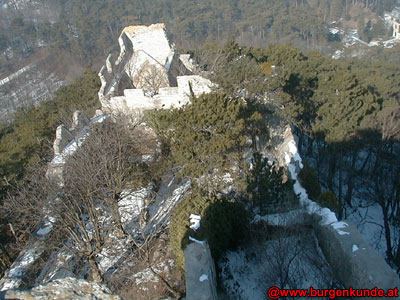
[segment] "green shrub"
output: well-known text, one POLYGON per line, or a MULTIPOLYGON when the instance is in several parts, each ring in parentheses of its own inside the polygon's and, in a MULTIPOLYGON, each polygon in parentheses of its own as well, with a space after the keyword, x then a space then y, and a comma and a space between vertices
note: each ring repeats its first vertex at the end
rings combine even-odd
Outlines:
POLYGON ((201 176, 217 169, 223 172, 224 169, 231 167, 232 163, 240 159, 240 150, 244 146, 247 139, 246 134, 246 126, 247 106, 241 99, 232 99, 225 94, 213 93, 201 95, 197 98, 193 96, 191 103, 179 108, 148 112, 146 115, 147 120, 155 130, 161 139, 167 143, 166 150, 168 150, 169 158, 175 166, 179 166, 183 168, 182 175, 193 178, 201 176))
POLYGON ((306 190, 309 196, 312 200, 317 201, 321 193, 321 188, 316 175, 313 170, 308 164, 304 163, 304 167, 301 170, 299 174, 299 178, 302 185, 306 190))
POLYGON ((338 213, 340 212, 341 208, 338 198, 335 195, 331 190, 327 190, 327 191, 321 193, 318 198, 317 201, 321 206, 326 207, 335 212, 338 213))
POLYGON ((261 215, 265 214, 268 211, 265 208, 278 205, 282 203, 285 197, 285 194, 283 180, 283 168, 275 165, 276 164, 269 165, 268 159, 262 156, 258 151, 253 154, 252 162, 253 168, 247 172, 247 195, 253 206, 253 208, 257 206, 261 215))
POLYGON ((335 212, 338 213, 341 211, 341 206, 337 198, 334 193, 330 190, 323 192, 321 191, 321 187, 318 181, 318 179, 313 170, 308 164, 304 164, 303 168, 299 174, 299 178, 302 185, 306 190, 310 198, 318 203, 323 207, 326 207, 335 212))
POLYGON ((249 221, 249 215, 242 205, 232 200, 222 197, 218 197, 194 189, 175 209, 172 219, 170 232, 171 238, 171 243, 175 254, 177 266, 184 269, 184 255, 183 251, 185 247, 189 242, 189 235, 197 239, 208 241, 213 258, 217 259, 225 250, 235 248, 246 237, 249 221), (200 228, 196 231, 189 228, 190 224, 189 217, 191 213, 200 215, 202 218, 200 228))

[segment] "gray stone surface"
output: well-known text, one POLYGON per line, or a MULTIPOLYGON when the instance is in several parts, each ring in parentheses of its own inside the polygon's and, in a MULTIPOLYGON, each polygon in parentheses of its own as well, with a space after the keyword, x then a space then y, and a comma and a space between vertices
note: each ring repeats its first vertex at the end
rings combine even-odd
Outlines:
POLYGON ((4 292, 0 292, 0 300, 17 300, 15 299, 24 300, 83 300, 122 300, 121 296, 113 295, 109 289, 103 285, 83 280, 79 280, 75 278, 71 277, 53 281, 44 285, 40 285, 28 290, 23 291, 19 290, 9 290, 4 292))
MULTIPOLYGON (((360 289, 369 289, 377 287, 384 290, 396 288, 400 288, 400 281, 398 276, 388 265, 378 251, 373 248, 368 244, 364 240, 357 228, 352 226, 348 226, 340 230, 343 233, 341 234, 330 225, 324 226, 317 225, 315 228, 320 246, 325 256, 331 267, 335 277, 342 282, 345 286, 360 289)), ((398 298, 384 298, 387 299, 400 299, 398 298)), ((369 298, 356 298, 359 299, 371 299, 369 298)))
POLYGON ((185 260, 185 269, 186 291, 186 300, 217 300, 216 285, 216 276, 214 263, 207 242, 198 243, 197 241, 188 245, 184 250, 185 260))
POLYGON ((76 133, 77 133, 82 130, 85 126, 89 124, 89 120, 85 114, 81 111, 75 111, 73 115, 73 121, 71 131, 73 131, 76 133))
POLYGON ((67 145, 73 138, 73 136, 63 123, 57 127, 56 132, 56 138, 53 145, 54 153, 56 155, 60 155, 67 145))

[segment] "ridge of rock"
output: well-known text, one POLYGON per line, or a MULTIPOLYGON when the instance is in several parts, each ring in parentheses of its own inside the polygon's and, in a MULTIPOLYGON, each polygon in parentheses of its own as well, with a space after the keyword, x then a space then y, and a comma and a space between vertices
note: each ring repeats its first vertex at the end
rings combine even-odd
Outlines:
POLYGON ((22 291, 15 289, 0 292, 0 300, 9 300, 13 299, 26 300, 45 300, 49 299, 58 300, 123 300, 120 296, 112 294, 110 290, 105 286, 97 283, 70 277, 52 281, 46 284, 37 286, 31 289, 22 291))

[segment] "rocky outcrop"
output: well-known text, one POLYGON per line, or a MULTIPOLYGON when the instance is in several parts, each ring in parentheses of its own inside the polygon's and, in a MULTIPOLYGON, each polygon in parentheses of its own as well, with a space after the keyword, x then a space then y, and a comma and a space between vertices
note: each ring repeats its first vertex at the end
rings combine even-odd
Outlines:
POLYGON ((122 300, 122 298, 117 295, 113 295, 107 287, 94 282, 68 277, 63 279, 53 281, 46 284, 37 286, 29 290, 24 291, 18 290, 9 290, 4 292, 0 292, 0 300, 17 300, 15 299, 24 300, 47 300, 49 299, 56 300, 122 300))
POLYGON ((73 115, 73 121, 71 131, 76 133, 80 132, 83 128, 89 124, 89 120, 85 114, 81 111, 75 111, 73 115))
POLYGON ((103 116, 98 112, 96 112, 96 116, 91 120, 86 117, 83 112, 79 111, 75 111, 73 115, 72 127, 68 129, 64 124, 58 125, 56 132, 56 138, 53 144, 54 154, 54 158, 49 166, 46 174, 48 179, 49 178, 58 182, 62 187, 63 183, 63 171, 66 157, 76 151, 78 144, 83 141, 89 130, 91 122, 97 122, 98 120, 102 120, 103 116))
POLYGON ((62 152, 68 144, 73 138, 73 136, 64 124, 62 124, 57 127, 56 132, 56 138, 53 145, 54 153, 56 155, 58 155, 62 153, 62 152))
POLYGON ((0 77, 0 120, 3 121, 12 119, 14 114, 19 107, 26 105, 36 105, 40 102, 52 98, 56 90, 66 83, 55 74, 44 69, 43 66, 35 64, 31 64, 22 68, 6 77, 0 77))

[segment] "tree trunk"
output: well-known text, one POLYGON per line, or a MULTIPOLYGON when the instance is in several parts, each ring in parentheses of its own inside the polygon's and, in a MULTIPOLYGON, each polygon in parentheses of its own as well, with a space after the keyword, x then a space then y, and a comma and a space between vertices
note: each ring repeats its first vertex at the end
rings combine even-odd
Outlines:
POLYGON ((336 162, 337 158, 336 159, 336 154, 335 150, 332 150, 328 151, 330 155, 329 156, 329 166, 327 182, 328 188, 333 191, 334 191, 333 186, 333 180, 335 173, 336 166, 336 162))
POLYGON ((113 200, 115 200, 111 203, 112 215, 115 223, 116 237, 120 239, 127 237, 126 236, 126 234, 123 228, 121 218, 119 211, 118 201, 119 199, 119 194, 114 194, 113 200))
POLYGON ((339 164, 339 171, 338 169, 339 174, 338 190, 338 199, 340 204, 342 208, 344 207, 342 191, 344 189, 342 188, 343 182, 343 151, 344 150, 340 149, 339 164))
POLYGON ((358 155, 357 156, 357 151, 355 151, 352 156, 351 168, 348 171, 347 189, 346 194, 344 198, 344 202, 351 207, 352 207, 352 195, 354 183, 354 179, 353 181, 355 175, 353 170, 354 170, 355 165, 358 155))
POLYGON ((104 282, 99 268, 94 256, 90 256, 88 259, 89 266, 90 266, 92 280, 95 282, 100 283, 104 282))
POLYGON ((382 206, 381 206, 384 219, 384 226, 386 243, 387 249, 386 253, 389 260, 389 261, 393 261, 393 255, 391 241, 391 235, 388 217, 388 212, 386 207, 384 203, 383 204, 382 206))

